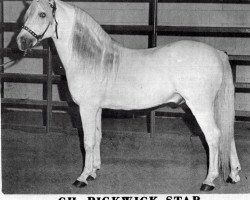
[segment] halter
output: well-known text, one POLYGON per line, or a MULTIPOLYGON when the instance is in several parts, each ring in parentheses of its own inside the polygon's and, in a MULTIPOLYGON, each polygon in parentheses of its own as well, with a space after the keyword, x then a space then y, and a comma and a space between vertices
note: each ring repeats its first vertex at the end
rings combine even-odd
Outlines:
POLYGON ((40 35, 38 35, 33 31, 29 28, 27 26, 23 25, 22 28, 23 29, 30 33, 31 35, 37 39, 38 43, 42 40, 43 37, 50 25, 50 23, 49 23, 44 32, 40 35))
MULTIPOLYGON (((38 43, 41 41, 44 35, 47 31, 50 25, 50 23, 49 23, 44 31, 41 35, 38 35, 28 27, 24 25, 23 24, 22 29, 26 30, 28 32, 34 37, 36 38, 38 43)), ((49 3, 51 8, 52 8, 52 14, 56 24, 55 25, 56 38, 58 39, 58 33, 57 28, 58 24, 56 19, 55 17, 56 5, 54 1, 53 4, 49 3)), ((36 1, 39 2, 39 0, 36 1)))

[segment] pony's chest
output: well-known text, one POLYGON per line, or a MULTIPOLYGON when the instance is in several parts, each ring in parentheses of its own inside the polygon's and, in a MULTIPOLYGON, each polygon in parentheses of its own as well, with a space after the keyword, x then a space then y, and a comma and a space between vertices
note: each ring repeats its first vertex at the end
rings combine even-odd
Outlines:
POLYGON ((69 73, 71 74, 67 73, 66 74, 68 85, 69 90, 73 99, 75 103, 79 104, 93 102, 93 103, 98 101, 100 96, 101 92, 99 88, 92 78, 80 73, 73 73, 75 74, 69 73))

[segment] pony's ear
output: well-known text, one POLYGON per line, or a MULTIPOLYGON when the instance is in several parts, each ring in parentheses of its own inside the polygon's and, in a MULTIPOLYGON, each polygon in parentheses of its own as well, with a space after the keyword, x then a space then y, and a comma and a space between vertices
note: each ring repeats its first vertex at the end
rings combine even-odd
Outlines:
POLYGON ((55 7, 55 0, 48 0, 48 2, 52 8, 55 7))
POLYGON ((24 5, 29 5, 34 1, 32 0, 25 0, 23 1, 24 5))
POLYGON ((53 5, 55 1, 56 0, 48 0, 49 3, 53 5))

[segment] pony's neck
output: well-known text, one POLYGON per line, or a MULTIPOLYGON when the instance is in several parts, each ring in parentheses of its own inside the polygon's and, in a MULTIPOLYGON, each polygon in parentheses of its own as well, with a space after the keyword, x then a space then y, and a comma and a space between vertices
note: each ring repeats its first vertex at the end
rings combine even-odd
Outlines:
POLYGON ((112 53, 114 49, 118 49, 119 45, 113 42, 111 38, 101 27, 95 20, 82 10, 78 8, 58 0, 56 0, 57 8, 56 14, 56 18, 58 22, 58 39, 54 38, 54 40, 57 50, 65 68, 73 61, 84 63, 84 61, 86 65, 95 65, 97 61, 101 58, 104 52, 108 52, 112 53))

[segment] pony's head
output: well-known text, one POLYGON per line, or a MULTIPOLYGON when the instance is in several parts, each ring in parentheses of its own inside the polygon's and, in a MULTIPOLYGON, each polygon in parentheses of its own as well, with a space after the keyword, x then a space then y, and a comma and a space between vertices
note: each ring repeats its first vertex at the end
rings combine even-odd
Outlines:
POLYGON ((56 6, 55 0, 33 0, 31 4, 26 12, 24 19, 24 26, 23 24, 22 29, 20 32, 17 37, 17 43, 20 50, 26 50, 33 47, 34 46, 42 40, 46 38, 57 36, 57 23, 55 18, 56 6))

